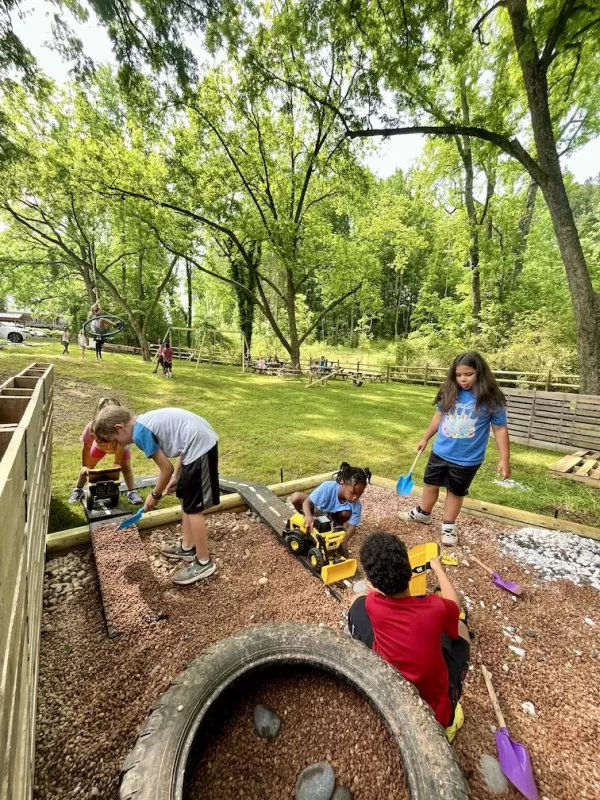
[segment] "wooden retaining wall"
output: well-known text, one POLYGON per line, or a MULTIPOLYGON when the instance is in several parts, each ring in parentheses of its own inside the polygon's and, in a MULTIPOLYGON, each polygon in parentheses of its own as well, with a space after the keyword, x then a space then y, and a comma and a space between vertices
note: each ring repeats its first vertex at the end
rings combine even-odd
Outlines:
POLYGON ((51 488, 52 417, 53 405, 53 365, 35 363, 0 386, 0 507, 2 514, 0 525, 0 800, 29 800, 32 796, 33 783, 38 666, 45 553, 51 488))
POLYGON ((508 404, 509 429, 511 441, 564 452, 570 452, 581 448, 595 450, 600 450, 600 396, 503 388, 508 404))

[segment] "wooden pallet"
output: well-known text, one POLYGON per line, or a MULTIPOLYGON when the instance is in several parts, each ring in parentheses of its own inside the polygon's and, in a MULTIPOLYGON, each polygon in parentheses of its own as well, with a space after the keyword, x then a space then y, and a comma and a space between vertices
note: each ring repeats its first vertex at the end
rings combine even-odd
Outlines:
POLYGON ((548 467, 550 474, 555 477, 563 477, 584 483, 587 485, 600 489, 600 451, 594 450, 584 450, 582 449, 555 462, 548 467))

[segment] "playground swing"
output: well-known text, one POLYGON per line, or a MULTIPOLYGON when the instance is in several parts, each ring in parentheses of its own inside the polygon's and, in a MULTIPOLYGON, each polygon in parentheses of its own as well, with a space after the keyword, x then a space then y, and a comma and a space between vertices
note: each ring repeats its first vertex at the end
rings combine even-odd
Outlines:
POLYGON ((223 345, 225 337, 239 337, 241 341, 241 365, 244 370, 244 359, 246 339, 242 332, 229 330, 221 331, 208 328, 197 328, 170 326, 162 339, 163 345, 168 339, 178 359, 191 362, 195 360, 197 368, 202 360, 212 363, 219 362, 219 345, 223 345), (191 347, 182 343, 182 334, 192 333, 191 347))
POLYGON ((119 317, 112 314, 100 313, 100 304, 99 293, 95 263, 93 263, 92 268, 94 287, 95 301, 91 309, 93 316, 89 316, 82 326, 84 332, 88 338, 99 339, 103 341, 109 339, 113 338, 121 333, 125 327, 126 323, 119 317))

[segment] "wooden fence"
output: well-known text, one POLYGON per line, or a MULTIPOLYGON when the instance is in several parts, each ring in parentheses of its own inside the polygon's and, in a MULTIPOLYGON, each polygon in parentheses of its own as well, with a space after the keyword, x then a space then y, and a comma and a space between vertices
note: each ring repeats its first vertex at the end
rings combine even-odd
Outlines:
POLYGON ((511 441, 543 448, 567 452, 582 448, 600 451, 600 396, 531 391, 515 389, 504 389, 508 402, 507 406, 511 441))
MULTIPOLYGON (((357 373, 377 375, 385 382, 398 382, 429 386, 437 386, 443 382, 447 374, 447 368, 428 365, 389 365, 373 364, 359 360, 351 361, 339 359, 335 361, 329 360, 329 364, 337 369, 341 369, 353 375, 357 373)), ((539 371, 509 370, 492 370, 500 386, 510 388, 535 389, 539 388, 546 391, 563 390, 570 392, 579 392, 579 376, 571 374, 554 374, 551 370, 539 371)), ((240 358, 233 359, 218 355, 202 355, 200 362, 234 366, 241 366, 240 358)), ((139 347, 107 343, 104 347, 105 351, 142 355, 139 347)), ((197 350, 185 347, 176 347, 174 351, 174 358, 187 361, 196 361, 197 350)), ((303 371, 308 371, 310 366, 318 363, 318 359, 301 359, 300 364, 303 371)), ((154 357, 158 348, 158 344, 151 344, 151 352, 154 357)))
POLYGON ((35 363, 0 386, 0 507, 2 514, 0 535, 0 800, 30 800, 33 788, 37 686, 45 552, 51 485, 52 418, 53 404, 53 365, 35 363))

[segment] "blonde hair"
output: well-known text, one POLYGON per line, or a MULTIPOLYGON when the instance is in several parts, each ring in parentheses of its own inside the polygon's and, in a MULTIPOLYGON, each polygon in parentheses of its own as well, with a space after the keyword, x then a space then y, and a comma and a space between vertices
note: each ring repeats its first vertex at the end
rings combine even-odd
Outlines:
POLYGON ((124 425, 130 421, 134 415, 130 410, 120 405, 110 402, 97 411, 92 422, 92 429, 94 434, 99 440, 106 441, 110 441, 110 437, 116 435, 115 426, 118 424, 124 425))

